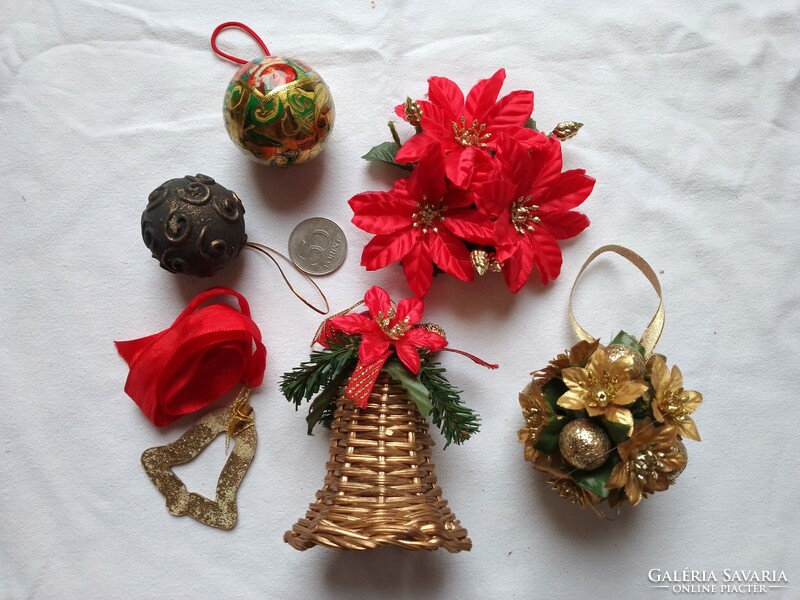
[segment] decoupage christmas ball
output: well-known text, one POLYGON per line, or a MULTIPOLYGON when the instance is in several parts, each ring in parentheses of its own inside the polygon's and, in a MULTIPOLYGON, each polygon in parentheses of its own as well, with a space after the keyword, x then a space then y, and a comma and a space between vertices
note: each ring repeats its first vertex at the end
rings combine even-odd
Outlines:
POLYGON ((222 269, 237 257, 248 240, 245 231, 244 208, 237 195, 206 175, 198 175, 168 180, 151 192, 141 219, 142 236, 145 244, 159 262, 161 267, 171 272, 203 277, 212 275, 222 269))
POLYGON ((319 154, 325 139, 333 127, 335 112, 329 89, 319 74, 307 65, 293 58, 267 55, 243 65, 232 78, 226 91, 224 102, 224 118, 227 131, 233 141, 260 162, 273 166, 284 166, 306 162, 319 154))

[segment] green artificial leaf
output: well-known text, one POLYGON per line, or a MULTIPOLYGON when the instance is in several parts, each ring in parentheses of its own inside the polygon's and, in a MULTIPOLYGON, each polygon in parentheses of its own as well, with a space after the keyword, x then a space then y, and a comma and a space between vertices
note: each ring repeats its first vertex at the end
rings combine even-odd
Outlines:
POLYGON ((629 433, 630 431, 629 426, 615 422, 604 420, 606 419, 600 419, 600 423, 604 428, 615 445, 617 445, 625 441, 629 438, 629 433))
POLYGON ((561 431, 571 419, 567 417, 552 414, 547 423, 542 429, 540 433, 539 438, 534 446, 537 449, 547 454, 553 454, 559 451, 559 440, 561 431))
POLYGON ((345 372, 351 372, 357 360, 357 353, 360 341, 356 336, 337 336, 327 340, 327 348, 320 351, 313 351, 309 359, 291 371, 283 374, 280 381, 280 388, 284 396, 298 408, 303 401, 311 399, 319 390, 327 387, 345 372))
POLYGON ((362 158, 368 161, 377 162, 381 162, 399 167, 411 171, 412 169, 411 165, 407 164, 403 164, 396 162, 395 157, 400 147, 396 142, 392 141, 393 142, 384 142, 375 146, 366 153, 362 158))
POLYGON ((382 370, 391 378, 402 386, 416 406, 423 418, 427 418, 431 411, 432 407, 429 390, 424 386, 418 377, 414 377, 410 371, 398 361, 390 360, 384 366, 382 370))
MULTIPOLYGON (((650 404, 644 397, 641 397, 632 404, 627 406, 631 411, 634 418, 637 421, 648 417, 652 418, 652 414, 650 404)), ((650 398, 655 396, 654 388, 650 385, 648 392, 644 392, 650 398)))
POLYGON ((645 353, 645 349, 635 338, 623 331, 621 331, 612 339, 611 344, 620 344, 628 346, 636 350, 644 357, 645 353))
POLYGON ((397 131, 393 121, 389 121, 387 124, 393 139, 398 148, 402 146, 402 142, 397 131))
POLYGON ((536 126, 536 122, 533 118, 530 118, 524 123, 523 127, 534 130, 535 131, 539 131, 536 126))
POLYGON ((560 414, 564 414, 564 409, 561 409, 557 404, 557 400, 569 390, 564 381, 558 378, 553 378, 541 387, 541 391, 548 407, 550 411, 551 415, 560 414))
POLYGON ((281 393, 298 409, 304 400, 314 399, 310 405, 307 419, 309 436, 316 423, 321 423, 328 428, 332 421, 337 391, 346 377, 351 373, 357 361, 357 353, 360 340, 356 336, 334 335, 326 341, 327 347, 320 351, 313 351, 309 359, 282 376, 280 382, 281 393))
POLYGON ((590 471, 585 471, 579 470, 572 473, 578 485, 594 493, 602 498, 606 498, 610 490, 605 487, 609 479, 614 466, 620 461, 617 452, 612 452, 607 461, 600 468, 590 471))
POLYGON ((335 406, 336 395, 341 385, 347 374, 345 371, 331 380, 320 394, 316 396, 309 407, 309 412, 306 419, 308 425, 307 434, 312 435, 313 430, 316 425, 321 422, 326 428, 330 428, 331 423, 335 406))
POLYGON ((559 448, 559 438, 561 431, 568 422, 573 420, 565 415, 570 413, 557 405, 557 401, 568 389, 562 380, 557 378, 553 378, 540 388, 550 415, 548 421, 542 429, 539 438, 534 446, 541 451, 550 454, 558 452, 559 448))

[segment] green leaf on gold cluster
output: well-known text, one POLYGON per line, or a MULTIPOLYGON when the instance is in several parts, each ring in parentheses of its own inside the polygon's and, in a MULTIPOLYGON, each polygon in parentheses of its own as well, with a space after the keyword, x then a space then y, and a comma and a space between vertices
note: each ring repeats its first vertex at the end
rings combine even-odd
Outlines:
POLYGON ((558 452, 559 448, 559 438, 561 431, 564 427, 571 419, 563 414, 564 411, 557 405, 557 401, 568 389, 562 380, 557 378, 554 378, 541 387, 541 391, 545 400, 549 415, 549 419, 540 432, 538 440, 534 446, 539 450, 548 454, 552 454, 558 452))
POLYGON ((562 395, 568 391, 567 385, 560 378, 553 378, 540 388, 546 402, 552 413, 555 414, 563 410, 557 405, 557 401, 562 395))
POLYGON ((645 356, 645 349, 635 338, 623 331, 621 331, 612 339, 611 344, 620 344, 628 346, 635 349, 643 356, 645 356))
POLYGON ((600 468, 590 471, 586 471, 578 470, 572 473, 577 484, 603 498, 607 497, 610 490, 605 487, 608 480, 614 467, 619 461, 619 457, 616 451, 613 451, 606 462, 600 468))
POLYGON ((630 430, 629 426, 620 423, 609 421, 605 419, 597 419, 604 428, 615 445, 626 441, 629 437, 630 430))

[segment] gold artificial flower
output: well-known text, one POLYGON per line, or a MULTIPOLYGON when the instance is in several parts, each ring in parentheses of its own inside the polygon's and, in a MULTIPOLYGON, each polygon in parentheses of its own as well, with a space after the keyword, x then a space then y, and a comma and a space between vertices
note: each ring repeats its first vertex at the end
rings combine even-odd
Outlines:
POLYGON ((624 488, 628 500, 635 506, 649 493, 666 490, 671 482, 670 473, 682 471, 686 464, 686 456, 679 449, 676 429, 669 426, 656 427, 652 421, 647 420, 637 426, 631 438, 618 445, 617 449, 621 460, 614 468, 606 485, 607 488, 624 488))
POLYGON ((526 444, 525 451, 525 459, 532 464, 533 468, 556 478, 572 478, 567 472, 571 468, 558 453, 548 454, 539 450, 533 446, 526 444))
POLYGON ((702 395, 695 391, 684 391, 682 374, 678 366, 673 366, 671 374, 667 367, 665 358, 659 355, 654 358, 650 366, 650 378, 655 391, 655 397, 652 403, 653 416, 658 421, 675 427, 679 435, 683 436, 696 441, 700 441, 700 436, 695 423, 690 415, 696 410, 702 401, 702 395))
MULTIPOLYGON (((524 443, 524 458, 537 470, 547 474, 552 478, 548 480, 549 487, 563 498, 567 499, 583 508, 591 508, 598 516, 603 514, 594 506, 601 502, 602 498, 578 485, 574 479, 568 472, 571 468, 559 453, 548 454, 539 450, 535 447, 536 439, 532 434, 531 428, 527 425, 519 431, 520 442, 524 443)), ((523 397, 521 393, 520 401, 524 408, 527 402, 523 403, 523 397)))
POLYGON ((590 508, 599 516, 603 516, 601 512, 594 506, 601 502, 602 498, 578 485, 571 477, 557 477, 547 481, 549 487, 561 497, 568 500, 582 508, 590 508))
POLYGON ((530 382, 519 395, 519 401, 525 421, 525 426, 519 432, 519 438, 520 442, 526 445, 526 452, 528 446, 533 446, 538 442, 541 432, 547 423, 550 417, 549 411, 539 386, 534 382, 530 382))
POLYGON ((557 357, 550 361, 546 367, 533 373, 535 380, 539 385, 543 385, 555 377, 559 377, 563 369, 570 367, 580 367, 584 366, 589 357, 595 352, 599 345, 599 340, 595 340, 589 341, 581 340, 565 353, 560 353, 557 357))
POLYGON ((610 361, 605 348, 598 348, 591 357, 586 367, 572 367, 564 369, 561 374, 564 382, 569 389, 558 399, 557 404, 564 408, 572 410, 585 410, 591 418, 601 416, 605 419, 628 426, 629 434, 633 427, 633 417, 631 411, 623 407, 636 401, 649 388, 644 382, 631 379, 624 364, 610 361))

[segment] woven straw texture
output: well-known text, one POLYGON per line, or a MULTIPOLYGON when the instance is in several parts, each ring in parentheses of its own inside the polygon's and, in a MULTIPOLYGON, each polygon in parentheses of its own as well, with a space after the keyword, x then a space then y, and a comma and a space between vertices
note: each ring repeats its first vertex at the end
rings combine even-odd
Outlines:
POLYGON ((413 550, 435 550, 441 547, 453 552, 470 550, 472 543, 449 507, 437 482, 431 455, 433 441, 428 433, 427 424, 400 385, 381 375, 373 389, 366 408, 360 409, 343 397, 344 385, 340 391, 332 425, 330 452, 323 488, 319 490, 305 517, 299 520, 283 539, 296 549, 305 550, 316 545, 352 550, 367 550, 383 545, 392 545, 413 550))

